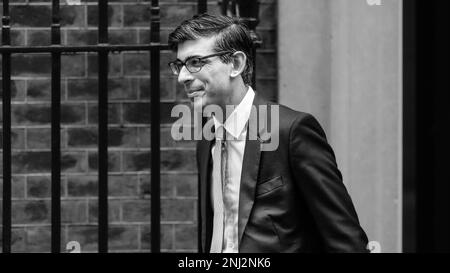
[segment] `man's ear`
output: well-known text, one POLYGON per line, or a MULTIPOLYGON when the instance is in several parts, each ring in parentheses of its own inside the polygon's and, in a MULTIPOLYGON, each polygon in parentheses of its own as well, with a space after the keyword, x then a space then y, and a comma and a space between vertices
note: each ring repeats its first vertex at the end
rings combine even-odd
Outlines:
POLYGON ((247 57, 244 52, 240 51, 237 51, 233 53, 231 57, 232 58, 231 65, 232 63, 232 68, 230 76, 234 78, 235 77, 239 76, 244 70, 246 65, 247 59, 247 57))

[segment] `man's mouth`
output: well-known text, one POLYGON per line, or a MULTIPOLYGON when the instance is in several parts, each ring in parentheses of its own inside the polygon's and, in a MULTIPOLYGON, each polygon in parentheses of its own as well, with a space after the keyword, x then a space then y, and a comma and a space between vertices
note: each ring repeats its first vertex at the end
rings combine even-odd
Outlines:
POLYGON ((199 89, 195 90, 189 91, 188 90, 187 95, 190 99, 191 98, 197 97, 199 96, 203 96, 205 92, 203 89, 199 89))

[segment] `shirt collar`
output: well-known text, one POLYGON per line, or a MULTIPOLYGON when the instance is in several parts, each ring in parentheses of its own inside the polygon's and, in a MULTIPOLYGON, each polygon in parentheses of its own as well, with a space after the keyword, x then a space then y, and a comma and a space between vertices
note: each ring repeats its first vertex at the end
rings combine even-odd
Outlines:
POLYGON ((219 127, 223 126, 227 132, 235 139, 238 139, 244 130, 250 115, 253 102, 255 95, 255 93, 251 86, 249 86, 245 96, 241 101, 238 106, 235 107, 233 111, 230 115, 226 120, 224 124, 220 123, 213 115, 214 124, 217 133, 219 127))

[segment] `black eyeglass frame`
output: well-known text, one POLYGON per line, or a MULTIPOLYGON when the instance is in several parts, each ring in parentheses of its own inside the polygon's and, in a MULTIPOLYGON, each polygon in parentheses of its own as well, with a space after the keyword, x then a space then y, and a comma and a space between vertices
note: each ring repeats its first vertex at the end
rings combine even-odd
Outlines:
POLYGON ((180 60, 173 61, 168 63, 168 65, 170 68, 173 74, 178 76, 183 66, 186 66, 186 69, 191 73, 196 73, 200 71, 206 63, 202 62, 205 59, 217 56, 224 56, 222 55, 233 53, 232 51, 223 51, 205 56, 199 57, 194 56, 189 58, 184 62, 180 60), (197 69, 197 67, 191 67, 187 65, 189 61, 193 60, 195 59, 203 64, 197 69), (191 68, 195 68, 194 72, 191 68))

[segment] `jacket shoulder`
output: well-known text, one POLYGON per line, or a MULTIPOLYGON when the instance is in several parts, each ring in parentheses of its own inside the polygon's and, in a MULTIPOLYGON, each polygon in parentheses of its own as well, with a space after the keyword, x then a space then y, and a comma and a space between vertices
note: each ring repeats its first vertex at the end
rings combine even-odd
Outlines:
POLYGON ((287 106, 280 104, 275 104, 279 106, 279 113, 280 129, 289 129, 299 124, 306 123, 311 120, 314 123, 318 123, 317 119, 311 114, 307 112, 299 111, 293 109, 287 106))

